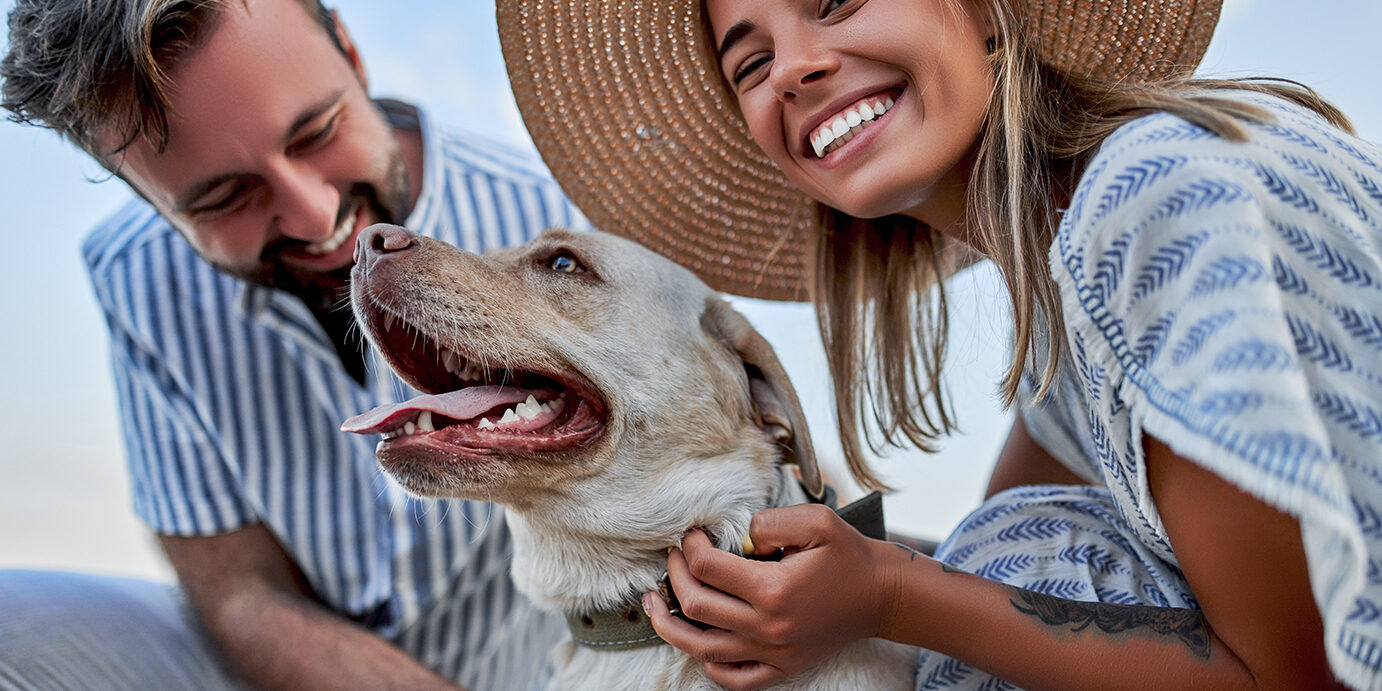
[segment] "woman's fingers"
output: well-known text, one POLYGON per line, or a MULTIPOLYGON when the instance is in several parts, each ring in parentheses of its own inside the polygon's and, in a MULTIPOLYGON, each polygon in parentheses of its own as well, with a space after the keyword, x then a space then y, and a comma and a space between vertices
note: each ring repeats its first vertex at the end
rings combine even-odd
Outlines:
POLYGON ((705 667, 708 676, 718 684, 734 691, 749 691, 762 688, 781 681, 787 677, 785 673, 773 666, 759 662, 747 662, 745 663, 707 663, 705 667))
POLYGON ((839 521, 833 510, 826 506, 817 504, 803 504, 786 507, 767 509, 756 513, 751 520, 749 534, 754 547, 754 554, 765 555, 780 549, 789 550, 804 549, 815 545, 825 533, 839 521))
POLYGON ((756 647, 747 639, 731 632, 715 628, 703 630, 669 612, 667 603, 654 593, 646 593, 643 597, 643 605, 658 635, 670 644, 697 659, 707 662, 734 662, 753 659, 756 647))
POLYGON ((716 583, 740 582, 753 576, 746 567, 754 566, 753 562, 714 548, 702 532, 694 531, 683 540, 684 549, 673 549, 668 557, 668 579, 682 612, 689 618, 720 629, 737 630, 753 621, 755 616, 752 606, 732 593, 707 583, 706 573, 714 574, 716 583), (697 560, 698 568, 693 568, 688 558, 697 560), (719 563, 726 558, 733 561, 729 563, 719 563))

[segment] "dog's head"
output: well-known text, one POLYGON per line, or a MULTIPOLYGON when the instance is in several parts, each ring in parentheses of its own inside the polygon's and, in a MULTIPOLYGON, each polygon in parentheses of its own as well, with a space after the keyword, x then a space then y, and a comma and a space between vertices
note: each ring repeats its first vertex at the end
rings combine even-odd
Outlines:
POLYGON ((343 426, 344 431, 383 435, 376 454, 384 468, 411 492, 432 496, 456 496, 497 501, 525 512, 553 505, 592 507, 621 505, 630 493, 644 494, 642 506, 684 506, 684 501, 657 502, 658 493, 677 493, 697 475, 762 486, 773 483, 778 462, 797 463, 806 490, 819 494, 821 483, 802 410, 784 371, 768 343, 720 297, 684 268, 630 241, 602 233, 550 230, 529 244, 480 256, 382 224, 361 233, 352 283, 352 303, 360 327, 394 370, 425 396, 356 416, 343 426))

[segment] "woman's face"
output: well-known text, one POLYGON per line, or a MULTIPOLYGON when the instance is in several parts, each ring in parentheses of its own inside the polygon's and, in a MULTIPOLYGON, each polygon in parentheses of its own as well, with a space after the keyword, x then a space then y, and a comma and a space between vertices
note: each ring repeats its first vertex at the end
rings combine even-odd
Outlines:
POLYGON ((720 53, 722 70, 756 142, 798 188, 829 206, 864 219, 902 212, 944 229, 961 217, 966 183, 994 79, 987 57, 988 24, 967 0, 705 0, 713 47, 720 53))

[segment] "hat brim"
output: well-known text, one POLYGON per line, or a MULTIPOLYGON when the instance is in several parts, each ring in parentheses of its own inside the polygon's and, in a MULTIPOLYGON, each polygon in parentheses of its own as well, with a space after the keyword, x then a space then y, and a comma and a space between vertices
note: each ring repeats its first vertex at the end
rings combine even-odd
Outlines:
MULTIPOLYGON (((700 0, 497 0, 497 17, 502 50, 519 110, 536 147, 564 191, 596 227, 637 241, 691 269, 717 291, 770 300, 808 300, 806 259, 816 217, 814 201, 792 186, 754 143, 720 77, 719 69, 704 34, 700 0)), ((1059 68, 1105 78, 1152 78, 1193 68, 1204 53, 1223 0, 1025 0, 1022 12, 1045 57, 1059 68), (1113 49, 1090 38, 1103 31, 1113 49)))

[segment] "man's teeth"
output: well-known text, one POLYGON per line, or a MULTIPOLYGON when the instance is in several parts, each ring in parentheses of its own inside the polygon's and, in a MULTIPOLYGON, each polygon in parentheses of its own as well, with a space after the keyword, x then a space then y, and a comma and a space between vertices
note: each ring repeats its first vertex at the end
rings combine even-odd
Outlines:
POLYGON ((352 234, 356 223, 358 211, 358 207, 345 218, 332 236, 318 243, 311 244, 303 248, 306 253, 314 255, 321 255, 329 253, 340 247, 352 234))
POLYGON ((860 131, 894 106, 894 100, 890 97, 882 99, 861 102, 820 127, 815 134, 811 136, 811 143, 816 156, 820 158, 847 142, 860 131))

